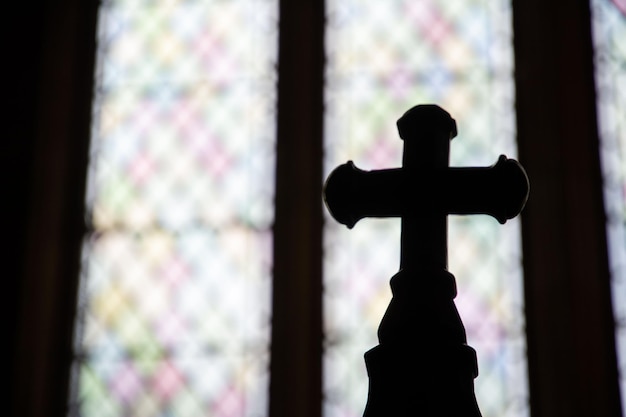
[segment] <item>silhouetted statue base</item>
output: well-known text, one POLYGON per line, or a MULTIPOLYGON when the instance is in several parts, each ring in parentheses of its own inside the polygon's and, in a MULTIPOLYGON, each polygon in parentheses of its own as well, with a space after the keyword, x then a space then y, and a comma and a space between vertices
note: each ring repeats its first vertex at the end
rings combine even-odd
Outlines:
POLYGON ((379 328, 379 345, 367 352, 365 358, 369 380, 369 392, 364 417, 434 416, 477 417, 481 415, 475 397, 473 380, 478 373, 475 351, 466 344, 465 331, 453 301, 456 294, 456 288, 453 276, 445 271, 410 273, 402 270, 391 279, 393 297, 379 328))

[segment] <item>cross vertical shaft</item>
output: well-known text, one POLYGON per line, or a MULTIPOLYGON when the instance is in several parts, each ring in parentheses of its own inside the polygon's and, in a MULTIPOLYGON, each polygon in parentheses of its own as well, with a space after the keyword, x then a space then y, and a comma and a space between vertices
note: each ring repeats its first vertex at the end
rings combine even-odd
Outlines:
POLYGON ((401 251, 400 268, 404 270, 412 270, 427 266, 431 269, 447 269, 447 213, 442 208, 439 197, 441 185, 437 180, 442 178, 449 163, 450 140, 456 136, 456 123, 446 111, 435 105, 422 105, 410 109, 397 122, 399 133, 404 142, 402 165, 406 183, 422 184, 424 189, 415 197, 407 200, 406 212, 402 217, 401 251), (431 178, 425 182, 423 178, 431 178))

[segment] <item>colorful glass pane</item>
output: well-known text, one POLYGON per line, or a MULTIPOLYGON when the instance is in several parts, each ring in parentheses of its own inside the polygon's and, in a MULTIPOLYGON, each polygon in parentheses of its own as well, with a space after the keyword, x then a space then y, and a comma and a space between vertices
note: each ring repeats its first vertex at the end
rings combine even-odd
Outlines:
POLYGON ((616 326, 616 334, 623 413, 626 414, 626 112, 626 41, 626 1, 592 0, 592 24, 595 47, 595 56, 597 103, 600 138, 600 149, 604 180, 605 207, 607 218, 607 231, 612 280, 613 307, 616 326))
POLYGON ((264 416, 267 412, 271 282, 271 225, 273 221, 275 70, 277 50, 277 0, 201 0, 103 1, 100 12, 91 158, 87 203, 90 230, 84 243, 80 301, 76 335, 70 414, 89 416, 264 416))
MULTIPOLYGON (((459 132, 451 147, 451 166, 487 166, 493 164, 501 152, 512 158, 516 156, 511 6, 507 1, 470 0, 461 2, 434 0, 407 1, 328 0, 327 4, 328 22, 326 37, 328 64, 326 72, 325 173, 350 159, 361 169, 391 168, 401 166, 402 142, 397 133, 395 122, 408 108, 421 103, 435 103, 447 110, 457 121, 459 132)), ((528 416, 528 405, 519 220, 513 220, 503 226, 487 216, 450 217, 449 222, 449 270, 456 276, 459 294, 455 300, 468 333, 468 342, 478 352, 480 375, 475 381, 478 401, 484 416, 528 416)), ((324 415, 328 417, 350 417, 362 415, 367 395, 367 381, 363 353, 378 344, 376 330, 391 297, 389 280, 399 268, 400 221, 392 219, 366 219, 349 231, 327 216, 325 230, 325 299, 324 415)))

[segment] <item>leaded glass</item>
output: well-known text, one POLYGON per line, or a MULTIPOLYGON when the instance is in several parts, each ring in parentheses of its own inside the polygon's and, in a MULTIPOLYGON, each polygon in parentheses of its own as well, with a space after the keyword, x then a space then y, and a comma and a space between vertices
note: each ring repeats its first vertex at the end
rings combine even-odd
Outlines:
POLYGON ((264 416, 267 412, 271 267, 271 225, 273 220, 275 69, 277 42, 277 0, 183 0, 141 1, 104 1, 100 10, 96 83, 87 205, 89 232, 84 242, 81 288, 76 336, 70 413, 88 416, 264 416))
MULTIPOLYGON (((443 107, 457 120, 459 134, 451 145, 451 166, 485 166, 493 164, 501 152, 512 158, 516 155, 511 8, 507 1, 470 0, 461 2, 437 0, 328 0, 327 4, 328 22, 326 37, 328 64, 326 72, 325 173, 350 159, 363 169, 400 167, 402 147, 395 125, 396 120, 414 104, 434 103, 443 107)), ((468 333, 468 343, 478 351, 480 374, 475 382, 478 401, 484 416, 527 416, 528 412, 519 220, 513 220, 502 226, 491 218, 481 216, 451 217, 449 221, 449 270, 456 276, 459 292, 456 302, 468 333)), ((400 221, 391 219, 365 219, 349 231, 327 217, 325 229, 325 302, 324 415, 328 417, 350 417, 362 415, 367 395, 368 380, 362 354, 378 344, 376 330, 391 297, 388 280, 397 272, 399 264, 400 221)))
POLYGON ((616 325, 616 336, 623 411, 626 415, 626 111, 626 22, 626 1, 592 0, 593 32, 595 47, 595 58, 598 118, 599 125, 601 158, 603 170, 605 205, 607 220, 607 232, 612 281, 613 306, 616 325))

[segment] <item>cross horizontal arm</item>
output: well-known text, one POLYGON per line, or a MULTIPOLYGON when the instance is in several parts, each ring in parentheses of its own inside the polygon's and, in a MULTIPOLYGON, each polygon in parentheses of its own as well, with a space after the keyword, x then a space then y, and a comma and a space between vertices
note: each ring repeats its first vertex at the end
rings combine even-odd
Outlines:
POLYGON ((336 168, 327 179, 324 189, 324 200, 331 215, 339 222, 351 228, 363 217, 397 217, 418 216, 426 210, 436 209, 448 214, 462 215, 475 214, 485 214, 493 217, 503 224, 520 213, 526 203, 529 192, 529 180, 523 168, 516 160, 501 155, 496 163, 489 167, 452 167, 440 170, 421 176, 410 175, 402 168, 367 171, 357 168, 351 160, 336 168))

